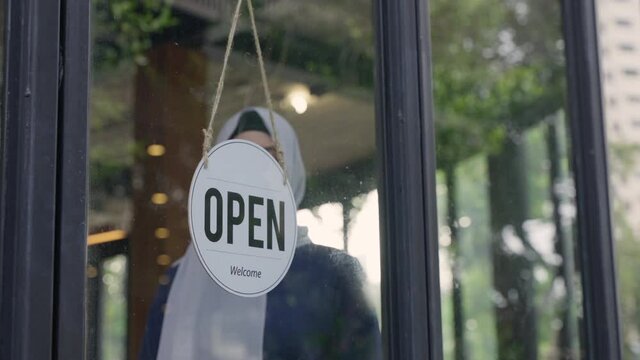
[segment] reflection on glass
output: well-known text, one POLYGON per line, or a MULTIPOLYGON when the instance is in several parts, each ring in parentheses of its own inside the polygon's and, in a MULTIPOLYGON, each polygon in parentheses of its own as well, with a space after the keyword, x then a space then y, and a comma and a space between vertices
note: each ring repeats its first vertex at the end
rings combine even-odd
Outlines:
POLYGON ((535 359, 539 358, 576 359, 581 357, 580 331, 581 309, 579 270, 574 259, 576 241, 573 230, 575 216, 574 191, 567 153, 565 106, 565 71, 559 2, 552 1, 506 0, 456 1, 432 1, 431 12, 438 183, 440 261, 445 358, 458 359, 535 359))
POLYGON ((100 324, 101 343, 100 344, 100 358, 114 360, 122 359, 126 357, 126 349, 125 345, 126 337, 126 259, 125 255, 117 255, 105 261, 102 265, 101 282, 101 293, 100 300, 101 308, 100 315, 102 320, 100 324))
POLYGON ((640 0, 621 1, 605 0, 597 0, 597 9, 602 91, 607 138, 611 206, 616 253, 620 312, 622 329, 623 358, 628 359, 640 359, 640 236, 640 135, 640 66, 640 0))
MULTIPOLYGON (((163 329, 155 320, 164 321, 163 304, 152 310, 152 302, 167 298, 163 291, 176 291, 184 254, 190 242, 187 220, 187 197, 192 174, 201 156, 202 130, 208 119, 211 99, 219 76, 232 8, 230 2, 179 0, 170 3, 142 0, 95 0, 93 7, 93 82, 91 91, 89 255, 93 278, 89 279, 89 314, 100 314, 101 298, 90 284, 103 276, 100 264, 115 255, 126 258, 125 289, 123 302, 112 302, 124 317, 89 316, 88 359, 98 359, 125 353, 130 359, 139 357, 148 328, 163 329), (115 329, 121 322, 127 324, 122 337, 107 335, 103 328, 115 329)), ((368 329, 380 341, 380 266, 375 163, 375 130, 373 96, 373 48, 369 1, 306 1, 282 0, 275 2, 256 2, 256 12, 275 110, 291 123, 299 139, 307 178, 307 191, 298 213, 299 225, 306 226, 314 248, 348 261, 330 264, 337 274, 348 273, 347 282, 331 282, 312 271, 313 280, 298 281, 308 301, 317 293, 331 303, 323 319, 305 321, 311 326, 332 323, 312 347, 321 355, 346 354, 364 346, 357 336, 342 336, 339 343, 331 342, 336 328, 368 329), (365 325, 343 315, 354 307, 329 301, 332 294, 362 294, 369 323, 365 325), (360 271, 363 280, 351 281, 360 271)), ((264 106, 264 101, 251 32, 246 17, 240 21, 214 131, 217 135, 228 117, 249 106, 264 106)), ((293 341, 270 341, 268 336, 252 335, 254 326, 242 328, 243 320, 255 321, 251 311, 234 316, 224 310, 243 300, 219 295, 211 309, 201 316, 217 319, 212 327, 228 326, 247 338, 264 340, 264 359, 274 350, 292 348, 293 341)), ((230 358, 241 358, 247 343, 226 342, 230 358)), ((302 320, 321 314, 300 305, 302 320)), ((284 315, 277 326, 293 325, 294 316, 284 315)), ((275 329, 268 309, 263 331, 275 329)), ((292 308, 296 304, 288 296, 282 306, 292 308)), ((267 304, 267 309, 275 304, 275 294, 267 304)))

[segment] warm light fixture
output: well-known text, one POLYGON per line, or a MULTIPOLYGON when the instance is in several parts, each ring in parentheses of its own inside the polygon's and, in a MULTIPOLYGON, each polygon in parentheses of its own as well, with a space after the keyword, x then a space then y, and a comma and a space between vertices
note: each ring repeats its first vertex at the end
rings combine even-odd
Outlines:
POLYGON ((94 245, 125 239, 127 237, 127 233, 123 230, 113 230, 89 235, 87 241, 89 246, 94 245))
POLYGON ((163 205, 167 203, 168 202, 168 198, 167 194, 163 193, 154 193, 151 198, 152 203, 156 205, 163 205))
POLYGON ((291 87, 285 99, 297 114, 303 114, 308 110, 309 104, 312 100, 309 88, 305 85, 296 85, 291 87))
POLYGON ((302 114, 306 112, 308 108, 308 103, 306 98, 303 94, 299 93, 293 93, 295 94, 291 94, 289 100, 291 105, 294 109, 297 114, 302 114))
POLYGON ((154 233, 156 238, 161 239, 165 239, 169 238, 170 234, 170 232, 168 228, 164 227, 158 227, 160 228, 156 228, 154 233))
POLYGON ((168 255, 164 254, 162 254, 158 256, 156 260, 158 265, 165 266, 169 265, 171 263, 171 259, 168 255))
POLYGON ((164 155, 166 150, 164 146, 159 144, 152 144, 147 147, 147 153, 151 156, 158 157, 164 155))

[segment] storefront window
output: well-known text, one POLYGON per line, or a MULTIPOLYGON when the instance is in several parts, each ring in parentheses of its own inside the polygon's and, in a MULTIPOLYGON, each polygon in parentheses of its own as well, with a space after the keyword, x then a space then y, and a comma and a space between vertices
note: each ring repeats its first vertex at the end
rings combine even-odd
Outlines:
MULTIPOLYGON (((191 240, 187 219, 187 202, 192 175, 202 156, 202 129, 206 127, 220 73, 234 2, 177 0, 172 2, 127 0, 94 1, 92 18, 92 80, 90 100, 90 195, 88 253, 88 359, 105 359, 171 357, 165 352, 168 334, 163 320, 169 312, 211 319, 209 310, 172 308, 171 299, 191 240)), ((375 128, 373 84, 373 36, 370 1, 281 1, 255 2, 256 17, 275 111, 288 121, 296 133, 306 172, 306 193, 298 208, 298 225, 306 227, 311 244, 298 247, 289 273, 281 285, 267 295, 263 318, 252 318, 249 312, 218 321, 198 323, 199 328, 170 330, 204 331, 200 339, 184 345, 185 354, 223 355, 229 359, 251 359, 256 342, 264 358, 375 358, 381 355, 380 328, 380 264, 375 159, 375 128), (247 335, 243 341, 229 341, 234 331, 247 335)), ((217 136, 229 117, 250 112, 249 106, 265 106, 250 24, 243 6, 214 131, 217 136)), ((217 314, 247 299, 222 296, 208 299, 217 314)), ((212 280, 200 286, 209 289, 217 286, 212 280)))
POLYGON ((582 318, 580 268, 576 261, 575 192, 568 151, 564 46, 559 2, 518 0, 448 1, 431 1, 432 40, 438 183, 439 227, 442 315, 445 359, 577 359, 584 356, 580 339, 582 318))
POLYGON ((597 10, 603 109, 604 113, 608 156, 610 196, 613 227, 613 236, 615 240, 619 299, 622 332, 621 339, 624 359, 636 359, 640 357, 640 239, 640 135, 640 79, 637 75, 640 68, 640 1, 634 0, 626 1, 596 0, 597 10))

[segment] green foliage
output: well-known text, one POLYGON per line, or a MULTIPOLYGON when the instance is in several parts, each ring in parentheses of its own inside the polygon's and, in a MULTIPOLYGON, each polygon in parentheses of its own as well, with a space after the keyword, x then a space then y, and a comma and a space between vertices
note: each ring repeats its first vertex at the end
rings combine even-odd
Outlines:
POLYGON ((609 142, 608 147, 611 160, 610 162, 611 172, 624 180, 628 179, 632 171, 640 161, 640 145, 633 143, 613 142, 609 142))
POLYGON ((106 66, 116 65, 124 59, 132 59, 138 64, 142 65, 146 63, 145 52, 152 46, 152 36, 178 23, 177 19, 173 16, 170 4, 164 1, 158 0, 93 0, 94 16, 95 20, 93 29, 94 45, 93 53, 94 59, 94 68, 100 69, 106 66))
MULTIPOLYGON (((486 169, 469 167, 473 160, 502 152, 502 145, 508 137, 515 143, 523 142, 529 152, 524 170, 529 178, 528 211, 536 218, 548 223, 549 180, 543 127, 538 126, 549 116, 563 110, 565 98, 565 73, 559 2, 547 0, 434 0, 431 5, 434 98, 436 125, 437 160, 440 168, 459 165, 460 181, 458 216, 468 216, 474 221, 470 227, 460 230, 461 249, 462 287, 465 303, 467 353, 476 358, 508 357, 510 347, 499 349, 500 325, 495 323, 494 307, 500 307, 504 300, 498 292, 492 293, 493 282, 491 250, 493 245, 490 230, 490 206, 485 182, 490 180, 486 169), (490 332, 497 326, 497 333, 490 332)), ((535 309, 540 326, 532 335, 542 356, 549 357, 556 348, 557 329, 553 329, 562 300, 550 297, 554 277, 548 268, 536 265, 536 272, 541 278, 535 280, 535 309)), ((442 321, 445 327, 451 326, 449 318, 442 321)), ((445 316, 450 316, 447 304, 445 316)), ((513 168, 502 171, 519 171, 513 168)))
POLYGON ((89 136, 91 140, 91 146, 89 150, 90 177, 91 181, 90 186, 92 195, 91 202, 94 208, 100 206, 101 195, 107 194, 124 196, 130 193, 130 187, 131 169, 134 163, 134 158, 136 147, 133 141, 133 106, 131 96, 132 89, 128 86, 123 85, 132 78, 135 69, 131 59, 127 61, 123 59, 120 64, 111 68, 107 72, 95 74, 90 106, 89 136))
POLYGON ((431 4, 434 96, 439 165, 461 161, 478 153, 493 153, 500 150, 500 146, 505 136, 510 136, 512 132, 519 133, 561 108, 564 102, 564 71, 558 3, 549 1, 461 0, 457 1, 437 0, 431 4))
MULTIPOLYGON (((459 227, 459 264, 462 288, 466 353, 471 359, 497 359, 496 327, 494 307, 497 295, 493 290, 490 223, 488 197, 488 171, 484 156, 478 155, 469 158, 460 163, 456 170, 458 217, 469 217, 471 221, 468 227, 459 227)), ((441 296, 443 336, 445 359, 453 359, 453 322, 450 290, 443 289, 441 296)), ((441 227, 447 218, 444 174, 441 170, 438 174, 438 217, 441 227)), ((441 247, 441 263, 447 261, 452 251, 451 246, 441 247)))
POLYGON ((90 163, 92 198, 92 206, 98 206, 100 191, 123 196, 130 193, 131 171, 135 154, 141 151, 140 146, 133 143, 130 137, 118 136, 123 133, 133 133, 132 118, 131 89, 121 89, 122 84, 127 82, 134 74, 135 65, 143 65, 147 62, 146 53, 152 46, 154 36, 178 24, 177 18, 172 13, 171 5, 165 1, 157 0, 93 0, 93 18, 92 26, 93 46, 92 50, 94 77, 101 86, 94 86, 91 98, 91 110, 90 133, 92 144, 89 155, 90 163))
POLYGON ((627 212, 618 205, 614 210, 614 222, 616 235, 617 259, 617 272, 619 279, 619 295, 621 318, 621 322, 623 329, 623 349, 625 358, 632 359, 637 353, 637 349, 632 349, 637 346, 637 337, 640 330, 640 281, 637 280, 640 273, 640 243, 637 239, 633 229, 627 222, 627 212))
MULTIPOLYGON (((552 213, 552 205, 550 199, 551 186, 549 173, 550 163, 550 156, 558 156, 555 154, 549 154, 547 150, 546 141, 546 134, 547 128, 546 124, 541 124, 532 128, 525 133, 526 151, 526 161, 529 173, 538 175, 528 177, 529 210, 531 218, 538 219, 545 219, 550 217, 552 213)), ((557 161, 562 162, 562 158, 557 161)))
POLYGON ((637 235, 637 221, 628 207, 630 199, 627 187, 616 185, 627 183, 640 162, 640 148, 638 144, 623 142, 609 142, 608 144, 610 174, 613 179, 621 180, 621 182, 612 181, 611 194, 612 219, 616 250, 618 284, 622 331, 623 355, 625 359, 632 359, 637 358, 638 350, 638 342, 640 338, 640 282, 637 277, 640 272, 640 242, 637 235))
POLYGON ((123 359, 126 355, 127 314, 126 291, 126 275, 127 260, 124 255, 117 255, 106 260, 102 266, 100 301, 100 315, 103 320, 100 324, 101 342, 99 347, 101 351, 100 356, 101 359, 110 360, 123 359))

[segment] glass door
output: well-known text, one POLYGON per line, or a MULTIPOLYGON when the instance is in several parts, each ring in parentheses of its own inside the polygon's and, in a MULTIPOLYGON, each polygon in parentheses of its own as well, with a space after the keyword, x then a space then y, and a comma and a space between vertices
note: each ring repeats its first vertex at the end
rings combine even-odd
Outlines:
MULTIPOLYGON (((280 285, 260 300, 243 298, 225 293, 212 279, 200 277, 204 269, 189 268, 192 258, 187 213, 190 182, 202 154, 202 129, 207 126, 234 9, 234 2, 185 0, 170 2, 121 0, 93 2, 89 151, 88 277, 87 302, 88 311, 87 354, 88 359, 163 358, 174 356, 233 359, 330 358, 381 358, 381 283, 374 101, 374 52, 371 1, 284 1, 255 3, 256 19, 275 111, 292 128, 300 148, 283 146, 285 159, 299 151, 302 161, 298 170, 286 163, 298 206, 298 246, 288 273, 280 285), (184 284, 193 284, 203 294, 187 296, 188 306, 177 305, 184 284), (185 331, 193 335, 186 344, 176 344, 171 334, 185 331), (248 306, 264 306, 253 315, 236 304, 247 302, 248 306), (176 325, 186 318, 195 319, 190 329, 176 325), (200 273, 189 278, 188 268, 200 273), (183 345, 179 353, 168 350, 183 345)), ((243 137, 253 131, 271 138, 255 49, 245 3, 242 8, 213 134, 225 134, 219 141, 243 137), (231 133, 222 128, 233 118, 240 119, 231 133)))
POLYGON ((431 2, 431 13, 438 187, 440 262, 445 359, 578 359, 585 356, 581 329, 583 322, 581 281, 582 271, 577 255, 580 238, 575 229, 576 211, 576 193, 571 164, 564 43, 560 1, 463 1, 454 3, 436 0, 431 2))
MULTIPOLYGON (((634 63, 637 1, 603 0, 594 1, 464 0, 357 1, 281 0, 255 2, 255 16, 275 117, 268 110, 246 1, 235 23, 233 1, 74 0, 45 2, 6 0, 4 46, 0 232, 0 358, 168 359, 434 359, 635 358, 638 352, 637 289, 635 278, 634 206, 636 67, 634 63), (228 291, 201 263, 189 225, 190 183, 203 154, 203 138, 225 63, 227 74, 211 137, 213 145, 229 141, 254 150, 287 177, 296 225, 295 250, 286 272, 266 295, 245 298, 228 291), (227 36, 236 27, 231 48, 227 36)), ((228 191, 204 196, 204 231, 212 244, 223 225, 230 229, 221 245, 241 243, 278 252, 281 224, 275 203, 228 191), (269 249, 268 236, 275 236, 278 248, 269 249)), ((262 275, 251 258, 281 260, 255 251, 229 274, 252 282, 262 275)), ((255 156, 223 163, 239 173, 260 170, 255 156)), ((240 186, 265 179, 253 176, 240 186)), ((275 189, 257 183, 256 189, 270 191, 275 189)))

